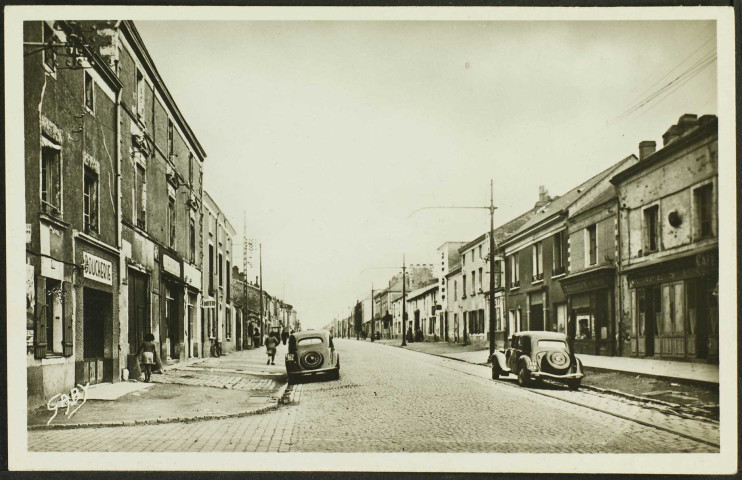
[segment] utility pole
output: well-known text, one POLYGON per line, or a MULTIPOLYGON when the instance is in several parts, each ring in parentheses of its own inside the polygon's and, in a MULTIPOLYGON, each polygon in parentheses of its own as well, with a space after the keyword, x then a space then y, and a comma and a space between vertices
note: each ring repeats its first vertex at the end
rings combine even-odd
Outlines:
POLYGON ((374 342, 375 323, 374 312, 374 294, 373 283, 372 281, 371 288, 371 342, 374 342))
POLYGON ((493 181, 491 178, 491 199, 489 208, 490 212, 489 256, 489 267, 490 271, 489 280, 489 337, 489 353, 490 358, 494 352, 495 346, 495 314, 494 291, 495 265, 495 252, 494 248, 495 244, 494 237, 494 211, 495 209, 493 197, 493 181))
POLYGON ((402 346, 407 346, 406 339, 406 277, 406 270, 405 257, 403 253, 403 262, 402 271, 403 275, 402 278, 403 287, 402 294, 403 292, 402 301, 402 346))
MULTIPOLYGON (((247 326, 249 325, 248 314, 248 301, 247 274, 248 262, 249 248, 247 236, 246 221, 246 213, 243 209, 243 273, 244 277, 243 288, 242 323, 241 332, 244 340, 248 331, 247 326)), ((246 349, 252 340, 250 337, 244 344, 243 348, 246 349)))
POLYGON ((261 344, 265 334, 264 329, 264 321, 263 314, 264 316, 263 295, 263 289, 262 266, 262 242, 259 245, 259 284, 260 296, 260 333, 261 331, 260 340, 261 344))

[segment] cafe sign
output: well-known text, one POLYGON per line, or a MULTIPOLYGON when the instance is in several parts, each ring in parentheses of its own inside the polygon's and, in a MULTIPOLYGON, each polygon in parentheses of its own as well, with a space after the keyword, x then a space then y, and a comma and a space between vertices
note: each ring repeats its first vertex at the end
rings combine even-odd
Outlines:
POLYGON ((101 258, 86 252, 83 252, 84 272, 84 277, 90 279, 109 285, 112 285, 112 263, 101 258))

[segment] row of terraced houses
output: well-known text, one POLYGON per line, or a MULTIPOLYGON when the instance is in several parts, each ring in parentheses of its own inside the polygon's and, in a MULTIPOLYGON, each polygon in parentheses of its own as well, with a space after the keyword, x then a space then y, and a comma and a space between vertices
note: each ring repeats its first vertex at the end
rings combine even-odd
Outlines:
MULTIPOLYGON (((489 301, 496 302, 494 323, 496 348, 506 347, 512 333, 525 330, 563 331, 573 342, 576 353, 613 356, 651 357, 718 362, 718 220, 717 117, 685 114, 662 135, 662 146, 658 150, 656 141, 640 141, 637 154, 630 155, 560 196, 551 198, 543 186, 534 207, 494 229, 495 261, 494 286, 489 283, 489 231, 468 242, 444 242, 437 251, 429 280, 418 286, 408 282, 404 300, 400 282, 389 281, 389 287, 373 294, 375 331, 391 338, 402 334, 402 301, 406 301, 408 335, 414 340, 460 342, 488 344, 490 327, 489 301)), ((353 330, 352 315, 341 316, 327 325, 337 334, 351 337, 353 330)))
POLYGON ((289 304, 266 293, 257 282, 248 282, 233 262, 235 228, 203 186, 206 153, 167 88, 132 21, 36 22, 24 23, 24 97, 26 222, 28 406, 41 404, 56 393, 68 392, 77 383, 116 382, 128 376, 138 377, 139 369, 136 353, 146 333, 153 333, 164 363, 247 348, 271 329, 299 327, 295 310, 289 304))

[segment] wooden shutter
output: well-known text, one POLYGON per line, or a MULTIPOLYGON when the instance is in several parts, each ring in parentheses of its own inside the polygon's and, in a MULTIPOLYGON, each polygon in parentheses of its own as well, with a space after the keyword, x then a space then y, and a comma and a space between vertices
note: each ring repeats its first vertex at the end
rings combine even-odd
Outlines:
POLYGON ((63 311, 63 355, 68 357, 73 355, 74 336, 73 327, 73 317, 74 313, 73 302, 73 294, 71 282, 63 282, 63 292, 64 296, 63 311))
POLYGON ((46 330, 47 316, 47 312, 46 283, 44 278, 39 275, 36 279, 36 312, 34 338, 34 357, 37 359, 45 358, 47 353, 47 334, 46 330))

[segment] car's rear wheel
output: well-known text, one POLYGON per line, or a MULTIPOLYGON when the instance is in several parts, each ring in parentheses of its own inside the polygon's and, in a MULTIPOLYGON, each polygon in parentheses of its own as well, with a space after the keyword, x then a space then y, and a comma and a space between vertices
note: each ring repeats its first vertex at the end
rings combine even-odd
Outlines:
POLYGON ((528 387, 531 383, 530 372, 526 367, 521 367, 518 372, 518 382, 519 386, 524 387, 528 387))
POLYGON ((566 382, 567 385, 569 389, 573 391, 577 391, 579 388, 581 384, 581 379, 578 379, 574 380, 570 380, 566 382))

